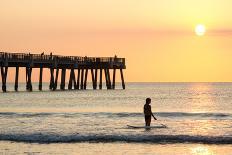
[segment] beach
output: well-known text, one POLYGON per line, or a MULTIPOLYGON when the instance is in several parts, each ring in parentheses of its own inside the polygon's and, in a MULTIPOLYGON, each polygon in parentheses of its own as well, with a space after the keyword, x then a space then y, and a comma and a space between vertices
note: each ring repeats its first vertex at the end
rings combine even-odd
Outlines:
MULTIPOLYGON (((25 84, 21 83, 19 86, 19 92, 13 92, 13 84, 9 84, 8 93, 0 93, 0 154, 94 154, 98 153, 107 154, 183 154, 205 155, 231 154, 232 149, 232 97, 231 93, 232 89, 232 83, 127 83, 125 90, 118 89, 114 90, 95 90, 49 91, 50 90, 27 92, 25 90, 25 84), (158 120, 152 120, 152 125, 166 124, 167 128, 157 128, 148 130, 142 129, 132 129, 127 127, 127 125, 135 125, 139 126, 144 125, 143 106, 147 97, 152 99, 151 105, 154 114, 158 120)), ((38 86, 37 82, 32 84, 34 88, 38 86)), ((120 88, 120 83, 117 83, 116 88, 120 88)), ((43 87, 48 89, 48 85, 43 87)), ((92 84, 88 84, 89 89, 92 84)))

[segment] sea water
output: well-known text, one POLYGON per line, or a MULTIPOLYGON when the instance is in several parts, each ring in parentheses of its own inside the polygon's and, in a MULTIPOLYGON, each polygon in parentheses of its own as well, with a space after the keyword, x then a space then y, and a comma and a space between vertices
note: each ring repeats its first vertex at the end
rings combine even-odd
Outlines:
POLYGON ((8 85, 8 93, 0 93, 0 154, 94 154, 98 153, 109 154, 200 154, 204 155, 221 154, 232 154, 232 83, 126 83, 126 90, 120 89, 120 83, 117 83, 117 90, 91 90, 91 85, 89 82, 87 90, 59 91, 49 91, 47 83, 43 86, 45 91, 37 91, 38 84, 33 82, 33 92, 24 92, 25 84, 20 84, 19 92, 13 92, 13 84, 8 85), (127 128, 127 125, 144 126, 143 106, 147 97, 152 99, 152 110, 158 121, 152 120, 153 125, 165 124, 168 128, 147 129, 135 129, 127 128))

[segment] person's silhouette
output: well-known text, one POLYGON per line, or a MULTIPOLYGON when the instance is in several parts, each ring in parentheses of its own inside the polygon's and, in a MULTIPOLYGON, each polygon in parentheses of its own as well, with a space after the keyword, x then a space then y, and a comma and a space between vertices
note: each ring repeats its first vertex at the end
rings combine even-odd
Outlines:
POLYGON ((146 126, 150 126, 151 120, 151 116, 156 120, 157 120, 155 116, 153 115, 150 104, 151 103, 151 99, 150 98, 146 98, 146 102, 144 106, 144 110, 145 124, 146 126))

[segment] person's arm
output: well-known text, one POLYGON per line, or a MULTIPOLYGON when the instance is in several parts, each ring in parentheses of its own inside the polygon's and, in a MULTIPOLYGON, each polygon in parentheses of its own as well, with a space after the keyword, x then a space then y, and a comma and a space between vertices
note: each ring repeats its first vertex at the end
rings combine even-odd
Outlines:
POLYGON ((152 116, 155 120, 157 120, 155 116, 153 114, 152 110, 150 111, 152 116))
POLYGON ((157 118, 152 114, 154 113, 151 113, 154 119, 157 120, 157 118))

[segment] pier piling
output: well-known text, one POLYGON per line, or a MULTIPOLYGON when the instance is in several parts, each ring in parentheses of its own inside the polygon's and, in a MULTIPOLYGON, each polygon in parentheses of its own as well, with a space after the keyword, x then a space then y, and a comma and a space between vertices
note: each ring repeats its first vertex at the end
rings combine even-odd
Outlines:
POLYGON ((15 86, 14 87, 15 91, 18 91, 18 81, 19 71, 19 67, 17 65, 15 75, 15 86))
POLYGON ((66 73, 66 69, 64 68, 62 68, 61 79, 60 89, 63 90, 65 90, 65 83, 66 73))
POLYGON ((50 80, 49 89, 52 90, 54 89, 54 68, 50 68, 50 80))
POLYGON ((81 88, 79 87, 80 85, 80 69, 78 67, 77 80, 77 89, 81 88))
POLYGON ((30 67, 26 67, 26 90, 28 91, 32 91, 32 82, 31 82, 32 68, 30 67))
POLYGON ((104 69, 105 77, 106 84, 106 88, 109 89, 109 87, 108 74, 107 69, 104 69))
POLYGON ((57 89, 57 85, 59 73, 59 68, 56 69, 56 73, 55 80, 53 90, 56 90, 57 89))
POLYGON ((92 86, 94 90, 94 86, 95 84, 94 85, 95 79, 94 71, 95 70, 91 69, 92 82, 92 86))
POLYGON ((94 82, 93 89, 97 89, 97 79, 98 73, 98 69, 95 69, 95 75, 94 82))
POLYGON ((100 78, 99 85, 99 89, 102 89, 102 69, 100 69, 100 78))
POLYGON ((113 78, 112 89, 115 89, 115 83, 116 73, 116 69, 114 67, 113 72, 113 78))
POLYGON ((125 86, 123 73, 122 69, 120 69, 121 76, 122 84, 122 88, 125 89, 125 86))
POLYGON ((6 92, 6 82, 8 70, 8 67, 3 67, 5 66, 1 67, 2 83, 2 91, 5 92, 6 92))
POLYGON ((81 71, 81 89, 84 89, 84 68, 82 68, 81 71))
POLYGON ((108 86, 109 88, 107 89, 111 89, 112 88, 111 83, 111 78, 109 69, 107 69, 108 81, 108 86))
POLYGON ((39 89, 41 92, 42 88, 42 81, 43 71, 43 67, 41 65, 40 69, 39 78, 39 89))
POLYGON ((72 69, 70 72, 69 80, 68 89, 71 90, 72 88, 72 69))
POLYGON ((88 73, 88 69, 85 69, 85 73, 84 82, 84 89, 86 89, 87 85, 87 81, 88 73))

